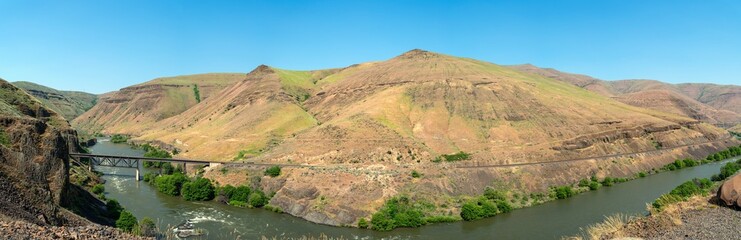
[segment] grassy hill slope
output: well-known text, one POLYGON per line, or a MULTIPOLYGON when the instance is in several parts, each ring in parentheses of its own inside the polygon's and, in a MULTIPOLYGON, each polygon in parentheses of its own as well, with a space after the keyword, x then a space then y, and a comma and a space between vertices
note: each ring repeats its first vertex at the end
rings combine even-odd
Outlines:
POLYGON ((96 104, 97 99, 97 95, 83 92, 73 91, 61 91, 34 83, 21 81, 17 82, 13 82, 12 84, 24 90, 42 102, 46 107, 59 113, 67 120, 71 120, 75 118, 91 108, 96 104))

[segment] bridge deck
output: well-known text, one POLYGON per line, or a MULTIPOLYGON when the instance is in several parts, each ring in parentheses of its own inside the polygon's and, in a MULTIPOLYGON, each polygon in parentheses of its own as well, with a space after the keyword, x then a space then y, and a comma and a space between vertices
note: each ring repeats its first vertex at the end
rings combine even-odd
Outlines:
MULTIPOLYGON (((122 158, 136 160, 140 160, 158 162, 173 162, 186 163, 207 164, 212 163, 229 164, 233 164, 233 162, 212 161, 202 160, 186 159, 164 158, 139 157, 129 156, 106 155, 92 154, 74 153, 70 153, 69 155, 75 157, 103 158, 122 158)), ((243 163, 246 164, 248 163, 243 163)))
POLYGON ((73 157, 103 158, 122 159, 141 160, 145 161, 162 162, 188 163, 197 164, 212 164, 235 165, 267 166, 295 167, 313 167, 313 165, 303 164, 290 164, 268 163, 241 162, 212 161, 210 160, 183 159, 169 158, 162 158, 140 157, 130 156, 108 155, 93 154, 75 153, 68 154, 73 157))

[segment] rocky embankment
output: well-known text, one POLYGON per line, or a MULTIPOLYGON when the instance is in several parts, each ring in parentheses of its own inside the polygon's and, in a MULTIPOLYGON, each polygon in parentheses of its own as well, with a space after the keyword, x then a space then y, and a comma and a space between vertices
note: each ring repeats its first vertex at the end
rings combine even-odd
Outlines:
POLYGON ((670 207, 663 212, 642 218, 633 220, 622 226, 618 226, 613 232, 603 234, 600 236, 593 236, 592 239, 640 238, 645 239, 738 239, 741 234, 741 212, 730 208, 719 206, 713 203, 714 199, 710 197, 702 197, 698 196, 670 207))
MULTIPOLYGON (((709 196, 695 196, 684 201, 665 206, 662 210, 650 209, 651 214, 645 217, 631 219, 627 221, 619 217, 608 218, 605 222, 594 225, 587 229, 586 234, 589 239, 610 239, 629 238, 652 239, 738 239, 741 235, 741 208, 738 201, 741 190, 741 174, 736 174, 722 184, 717 193, 709 196)), ((577 240, 582 237, 573 237, 577 240)))
POLYGON ((71 240, 96 239, 154 239, 152 238, 136 237, 114 228, 98 225, 89 225, 72 227, 60 226, 42 226, 20 221, 0 221, 0 235, 4 239, 12 240, 39 239, 67 239, 71 240))

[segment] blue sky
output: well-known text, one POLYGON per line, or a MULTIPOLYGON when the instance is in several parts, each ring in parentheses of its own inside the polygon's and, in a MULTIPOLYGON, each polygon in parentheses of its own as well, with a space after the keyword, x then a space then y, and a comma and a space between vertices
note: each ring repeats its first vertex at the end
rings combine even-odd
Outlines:
POLYGON ((503 64, 529 63, 609 80, 635 78, 657 79, 668 82, 705 82, 741 85, 741 1, 629 1, 575 1, 294 1, 74 1, 0 0, 0 77, 10 81, 27 80, 60 89, 103 93, 159 77, 208 72, 248 72, 260 64, 300 70, 340 67, 362 62, 384 60, 416 48, 503 64))

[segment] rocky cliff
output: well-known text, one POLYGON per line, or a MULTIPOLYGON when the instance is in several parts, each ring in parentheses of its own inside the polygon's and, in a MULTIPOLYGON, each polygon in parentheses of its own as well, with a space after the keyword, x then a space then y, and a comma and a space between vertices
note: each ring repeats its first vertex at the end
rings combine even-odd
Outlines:
MULTIPOLYGON (((91 216, 93 221, 110 224, 112 220, 94 216, 94 212, 103 208, 103 204, 88 193, 69 183, 69 149, 77 147, 76 133, 62 117, 55 112, 47 109, 37 100, 4 80, 0 81, 0 221, 21 222, 38 225, 42 229, 52 226, 79 226, 94 225, 88 220, 66 209, 87 210, 83 213, 91 216)), ((19 226, 21 225, 3 223, 2 226, 19 226)), ((24 232, 14 232, 15 236, 24 232)), ((41 236, 48 239, 54 236, 41 236)))

